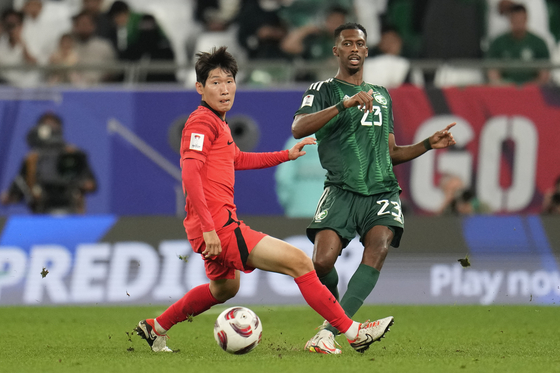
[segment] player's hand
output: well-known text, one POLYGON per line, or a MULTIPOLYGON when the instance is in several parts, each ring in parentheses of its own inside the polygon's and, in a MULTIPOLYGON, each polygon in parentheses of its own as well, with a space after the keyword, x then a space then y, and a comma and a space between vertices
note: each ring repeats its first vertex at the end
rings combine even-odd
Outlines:
POLYGON ((203 238, 205 242, 206 246, 202 254, 206 258, 214 257, 219 255, 222 251, 221 243, 219 238, 215 230, 207 232, 203 232, 203 238))
POLYGON ((294 160, 306 154, 306 153, 303 149, 305 145, 312 145, 316 144, 316 140, 315 138, 307 137, 309 138, 305 138, 294 145, 289 151, 289 160, 294 160))
POLYGON ((359 92, 353 96, 343 101, 346 108, 355 107, 363 111, 367 111, 371 112, 373 109, 373 91, 371 88, 367 93, 363 91, 359 92))
POLYGON ((429 138, 430 144, 433 149, 440 149, 448 147, 457 144, 452 134, 449 130, 457 123, 452 123, 447 126, 444 130, 438 131, 429 138))

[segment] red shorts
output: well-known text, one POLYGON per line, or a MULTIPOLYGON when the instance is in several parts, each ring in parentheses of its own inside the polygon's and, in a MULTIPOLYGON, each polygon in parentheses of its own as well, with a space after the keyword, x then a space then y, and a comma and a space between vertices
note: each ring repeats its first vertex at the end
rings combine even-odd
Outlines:
POLYGON ((195 238, 189 241, 194 252, 201 254, 205 264, 206 275, 210 280, 231 279, 235 279, 235 270, 239 270, 250 274, 254 269, 246 264, 247 258, 249 254, 258 243, 267 235, 261 232, 255 231, 241 221, 239 222, 234 222, 217 231, 218 236, 221 242, 222 252, 218 256, 210 258, 205 258, 202 254, 206 246, 203 237, 195 238))

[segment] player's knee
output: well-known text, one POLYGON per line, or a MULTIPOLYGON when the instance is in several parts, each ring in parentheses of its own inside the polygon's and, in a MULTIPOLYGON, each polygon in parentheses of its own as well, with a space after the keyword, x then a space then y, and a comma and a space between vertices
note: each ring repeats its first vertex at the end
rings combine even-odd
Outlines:
POLYGON ((293 257, 291 265, 292 277, 298 277, 314 270, 313 262, 302 250, 298 250, 297 254, 293 257))
POLYGON ((381 270, 382 267, 387 256, 389 251, 389 245, 382 243, 375 246, 367 246, 365 247, 363 256, 362 263, 377 269, 381 270))
POLYGON ((239 282, 229 282, 224 284, 220 284, 220 286, 216 286, 211 288, 211 292, 215 299, 221 302, 224 302, 234 297, 237 293, 240 285, 239 282))
POLYGON ((318 276, 320 277, 324 276, 330 272, 334 266, 334 264, 330 258, 316 255, 313 259, 313 264, 314 268, 316 271, 318 276))
POLYGON ((371 245, 367 245, 364 249, 366 255, 370 256, 375 257, 385 258, 387 256, 389 249, 389 245, 384 242, 380 241, 376 243, 371 245))

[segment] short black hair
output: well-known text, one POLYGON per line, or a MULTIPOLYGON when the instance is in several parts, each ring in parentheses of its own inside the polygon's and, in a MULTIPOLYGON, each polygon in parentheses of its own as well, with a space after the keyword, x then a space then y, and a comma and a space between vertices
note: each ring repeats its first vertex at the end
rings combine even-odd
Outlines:
POLYGON ((17 17, 21 25, 21 23, 23 23, 24 16, 22 12, 18 11, 15 10, 10 8, 11 9, 6 9, 6 10, 2 12, 1 18, 2 22, 6 22, 7 18, 13 15, 17 17))
POLYGON ((218 67, 233 75, 234 81, 238 70, 238 66, 234 57, 228 52, 226 46, 223 46, 217 49, 214 47, 210 53, 206 52, 200 52, 196 54, 198 59, 195 65, 196 77, 198 82, 205 86, 206 81, 210 72, 218 67))
POLYGON ((516 4, 512 6, 511 7, 508 11, 509 14, 517 13, 518 12, 522 12, 527 13, 527 10, 525 6, 521 4, 516 4))
POLYGON ((55 121, 59 126, 63 126, 63 121, 61 117, 57 114, 53 112, 49 111, 48 111, 39 116, 39 117, 36 122, 36 124, 40 124, 46 120, 50 119, 51 120, 55 121))
POLYGON ((342 31, 352 29, 359 30, 363 32, 366 39, 367 39, 367 32, 365 28, 360 24, 352 22, 350 22, 341 25, 335 29, 334 34, 334 38, 335 42, 340 35, 342 31))
POLYGON ((130 8, 127 3, 123 1, 118 0, 114 2, 113 3, 107 13, 109 17, 113 17, 119 14, 126 13, 130 12, 130 8))

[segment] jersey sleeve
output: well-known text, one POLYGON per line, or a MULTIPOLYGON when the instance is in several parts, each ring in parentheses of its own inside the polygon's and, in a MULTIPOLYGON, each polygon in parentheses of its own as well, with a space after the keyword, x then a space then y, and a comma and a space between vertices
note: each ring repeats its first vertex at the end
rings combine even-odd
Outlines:
POLYGON ((314 83, 307 89, 302 98, 300 108, 296 111, 295 115, 304 114, 309 114, 317 112, 336 104, 331 97, 330 92, 329 86, 327 82, 322 81, 314 83))
POLYGON ((214 223, 206 201, 200 172, 203 163, 191 158, 187 159, 182 161, 182 180, 184 189, 194 208, 199 217, 202 231, 207 232, 214 230, 214 223))
POLYGON ((205 162, 209 151, 213 143, 218 136, 218 130, 215 124, 208 120, 200 119, 202 120, 196 120, 192 122, 187 122, 182 134, 182 142, 181 147, 182 151, 181 158, 182 160, 189 159, 196 159, 205 162))
POLYGON ((285 150, 274 152, 246 152, 240 151, 238 147, 236 147, 235 160, 234 166, 236 170, 258 169, 272 167, 289 160, 289 150, 285 150))

